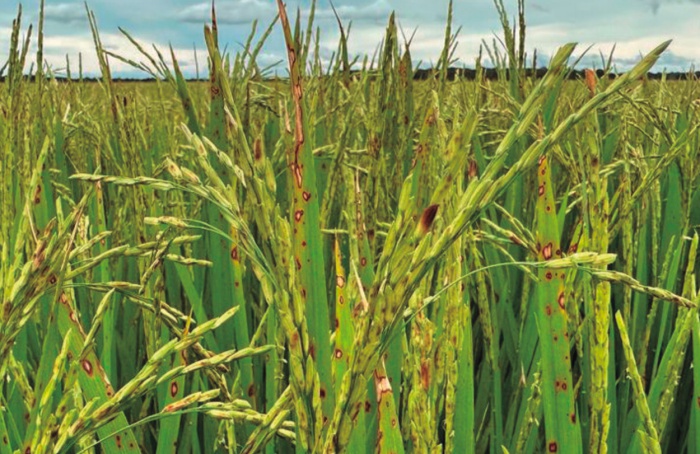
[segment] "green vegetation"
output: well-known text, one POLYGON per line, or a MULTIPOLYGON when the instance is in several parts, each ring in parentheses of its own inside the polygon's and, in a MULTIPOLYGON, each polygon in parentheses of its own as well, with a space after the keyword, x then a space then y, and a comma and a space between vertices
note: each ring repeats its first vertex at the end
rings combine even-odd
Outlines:
POLYGON ((100 84, 83 83, 82 76, 60 83, 43 62, 41 13, 35 79, 25 78, 31 29, 21 32, 21 9, 12 29, 10 56, 0 88, 0 377, 0 453, 135 452, 174 453, 324 452, 379 453, 700 452, 700 331, 697 252, 700 221, 700 84, 648 80, 646 74, 669 43, 660 44, 623 77, 599 78, 591 71, 584 80, 568 81, 574 44, 559 48, 542 79, 526 77, 524 6, 521 1, 516 33, 500 0, 495 2, 504 30, 503 44, 483 48, 498 65, 499 81, 486 80, 479 60, 476 81, 447 79, 456 43, 449 9, 444 48, 433 80, 414 82, 410 46, 400 38, 394 16, 389 18, 382 46, 374 57, 352 62, 346 49, 350 27, 337 20, 342 36, 330 64, 321 61, 313 20, 290 22, 280 1, 280 15, 255 42, 256 25, 239 55, 221 54, 215 16, 205 29, 210 82, 186 82, 173 52, 152 51, 125 34, 143 55, 143 62, 126 61, 156 77, 155 83, 124 84, 113 81, 108 63, 118 57, 102 47, 95 18, 88 12, 102 75, 100 84), (274 26, 284 30, 290 78, 269 82, 255 59, 274 26))

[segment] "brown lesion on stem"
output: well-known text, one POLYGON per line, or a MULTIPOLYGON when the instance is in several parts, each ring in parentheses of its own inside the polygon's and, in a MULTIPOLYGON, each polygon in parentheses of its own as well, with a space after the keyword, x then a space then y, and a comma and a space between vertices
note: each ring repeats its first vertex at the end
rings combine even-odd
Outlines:
POLYGON ((303 115, 302 102, 303 92, 297 54, 294 41, 291 35, 291 30, 286 10, 282 1, 277 0, 281 24, 284 31, 289 63, 293 98, 295 106, 295 121, 296 125, 295 132, 295 141, 293 162, 298 165, 299 161, 299 154, 303 147, 305 139, 303 129, 303 115))

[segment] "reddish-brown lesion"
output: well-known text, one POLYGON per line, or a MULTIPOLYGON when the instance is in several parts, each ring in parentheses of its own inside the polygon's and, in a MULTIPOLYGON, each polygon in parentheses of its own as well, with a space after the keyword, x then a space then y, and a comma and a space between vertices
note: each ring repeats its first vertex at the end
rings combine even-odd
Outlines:
POLYGON ((175 398, 178 392, 179 388, 178 382, 174 381, 171 384, 170 389, 170 393, 172 398, 175 398))
POLYGON ((93 365, 92 364, 88 359, 84 359, 81 363, 82 369, 86 372, 88 376, 92 377, 94 373, 93 365))
POLYGON ((425 360, 421 362, 420 374, 422 387, 425 389, 423 390, 428 390, 430 385, 430 369, 428 361, 425 360))
POLYGON ((542 249, 542 256, 544 260, 550 260, 552 257, 553 248, 553 244, 554 243, 550 242, 542 249))
POLYGON ((568 385, 566 381, 567 380, 555 380, 555 391, 558 392, 566 392, 568 389, 568 385))

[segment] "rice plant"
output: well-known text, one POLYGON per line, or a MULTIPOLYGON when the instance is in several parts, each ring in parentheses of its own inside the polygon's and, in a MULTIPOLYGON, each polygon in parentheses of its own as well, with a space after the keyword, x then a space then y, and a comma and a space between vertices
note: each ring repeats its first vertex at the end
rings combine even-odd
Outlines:
POLYGON ((280 0, 278 16, 258 35, 256 22, 242 51, 229 54, 220 46, 215 8, 204 30, 209 81, 186 80, 173 50, 152 48, 121 30, 142 58, 129 60, 103 47, 97 17, 85 7, 102 78, 91 84, 67 61, 65 79, 43 62, 43 0, 36 35, 19 8, 9 36, 9 58, 0 71, 0 303, 0 453, 152 452, 157 453, 370 453, 699 452, 700 443, 700 331, 697 254, 700 229, 700 93, 697 81, 652 80, 646 75, 670 42, 660 43, 627 72, 616 75, 610 59, 603 70, 574 78, 576 44, 564 44, 552 57, 542 78, 527 66, 525 4, 519 0, 515 24, 502 1, 494 0, 504 38, 481 49, 496 64, 497 80, 488 79, 480 56, 474 80, 449 78, 457 41, 449 2, 444 47, 428 80, 416 80, 410 41, 401 35, 394 13, 387 20, 385 36, 375 55, 353 58, 347 49, 352 27, 336 14, 340 40, 330 62, 321 59, 314 1, 308 18, 291 18, 280 0), (283 31, 287 60, 283 78, 260 64, 257 59, 275 27, 283 31), (121 59, 153 80, 129 85, 113 78, 109 64, 121 59), (36 62, 28 49, 37 40, 36 62))

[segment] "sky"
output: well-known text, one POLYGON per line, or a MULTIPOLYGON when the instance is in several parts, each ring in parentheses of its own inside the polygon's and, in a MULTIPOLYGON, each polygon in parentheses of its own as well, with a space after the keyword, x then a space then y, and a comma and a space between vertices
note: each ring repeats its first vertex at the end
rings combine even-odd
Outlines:
MULTIPOLYGON (((578 42, 577 55, 592 46, 583 60, 583 66, 602 67, 602 55, 607 57, 615 45, 614 60, 617 69, 623 71, 630 68, 645 53, 669 38, 674 41, 653 70, 684 71, 700 66, 700 0, 526 0, 527 39, 526 47, 530 60, 536 48, 539 66, 544 66, 559 46, 568 42, 578 42)), ((206 63, 203 27, 209 18, 210 1, 185 0, 88 0, 88 6, 95 12, 103 44, 110 51, 132 60, 144 61, 137 50, 118 30, 122 27, 150 50, 153 44, 165 53, 171 44, 186 75, 195 76, 195 51, 203 74, 206 63)), ((335 0, 334 4, 344 24, 352 23, 349 44, 351 55, 371 55, 381 41, 389 15, 395 10, 398 23, 407 38, 415 33, 410 49, 415 62, 427 68, 438 59, 443 44, 448 0, 335 0)), ((84 74, 97 75, 99 71, 83 1, 46 0, 45 59, 58 74, 65 69, 67 54, 76 73, 78 55, 82 53, 84 74)), ((454 29, 460 28, 455 66, 473 67, 480 45, 485 42, 491 45, 502 32, 493 0, 456 0, 454 6, 454 29)), ((250 33, 253 20, 259 21, 255 42, 276 14, 276 0, 217 0, 220 43, 233 53, 240 52, 250 33)), ((327 61, 338 46, 339 31, 328 0, 318 0, 316 23, 321 29, 319 47, 322 59, 327 61)), ((259 59, 261 66, 271 65, 282 75, 286 72, 283 38, 278 23, 266 42, 259 59)), ((11 25, 19 4, 14 0, 0 0, 0 67, 7 58, 11 25)), ((37 24, 39 0, 24 0, 23 27, 30 23, 37 24)), ((123 63, 111 59, 112 75, 119 77, 138 77, 144 74, 123 63)), ((305 19, 311 0, 287 0, 288 11, 300 10, 305 19)), ((516 16, 518 3, 514 0, 504 0, 511 18, 516 16)))

